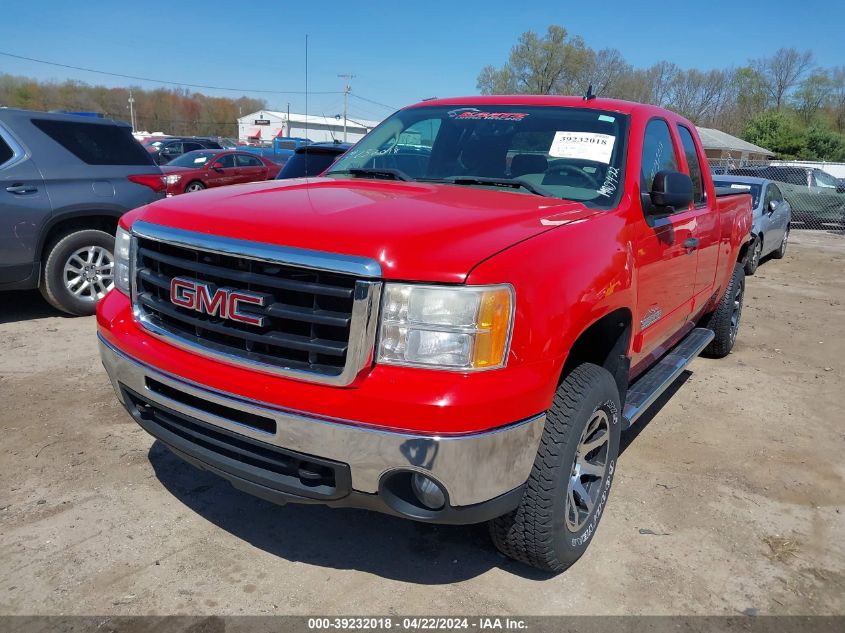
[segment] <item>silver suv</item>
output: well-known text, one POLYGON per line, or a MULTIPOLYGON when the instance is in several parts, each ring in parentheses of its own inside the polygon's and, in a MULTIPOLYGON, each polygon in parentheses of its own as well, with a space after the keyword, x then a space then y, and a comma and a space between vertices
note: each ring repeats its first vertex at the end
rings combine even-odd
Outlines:
POLYGON ((149 154, 134 138, 128 125, 108 119, 56 113, 0 108, 0 290, 39 288, 47 301, 60 310, 77 315, 93 314, 96 304, 113 286, 114 234, 118 219, 124 212, 164 197, 165 188, 162 173, 149 154))

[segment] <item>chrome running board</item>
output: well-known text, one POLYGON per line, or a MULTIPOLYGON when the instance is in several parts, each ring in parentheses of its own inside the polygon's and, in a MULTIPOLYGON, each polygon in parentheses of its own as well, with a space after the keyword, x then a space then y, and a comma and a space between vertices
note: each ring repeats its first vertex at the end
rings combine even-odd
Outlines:
POLYGON ((623 412, 623 428, 628 428, 652 405, 663 392, 671 386, 693 359, 697 357, 714 338, 714 332, 705 328, 695 328, 687 336, 633 383, 629 387, 623 412))

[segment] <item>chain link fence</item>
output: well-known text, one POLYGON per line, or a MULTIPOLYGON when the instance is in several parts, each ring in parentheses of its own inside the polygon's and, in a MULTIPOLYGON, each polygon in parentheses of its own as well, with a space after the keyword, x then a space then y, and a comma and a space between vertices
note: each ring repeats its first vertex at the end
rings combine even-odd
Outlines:
MULTIPOLYGON (((790 226, 794 229, 823 230, 845 236, 845 163, 738 159, 727 157, 709 159, 711 170, 718 184, 720 176, 765 178, 775 182, 778 189, 774 193, 776 200, 778 190, 783 199, 790 204, 792 218, 790 226)), ((772 196, 761 202, 764 206, 768 204, 772 196)))

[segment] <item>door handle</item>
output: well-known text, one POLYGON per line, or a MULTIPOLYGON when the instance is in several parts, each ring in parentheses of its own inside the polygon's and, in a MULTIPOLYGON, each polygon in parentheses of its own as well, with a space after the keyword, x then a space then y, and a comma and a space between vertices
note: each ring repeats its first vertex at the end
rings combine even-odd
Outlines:
POLYGON ((684 242, 684 247, 690 252, 694 251, 700 246, 700 242, 699 238, 689 237, 684 242))
POLYGON ((18 184, 6 187, 6 191, 18 195, 38 192, 38 188, 31 185, 26 185, 18 184))

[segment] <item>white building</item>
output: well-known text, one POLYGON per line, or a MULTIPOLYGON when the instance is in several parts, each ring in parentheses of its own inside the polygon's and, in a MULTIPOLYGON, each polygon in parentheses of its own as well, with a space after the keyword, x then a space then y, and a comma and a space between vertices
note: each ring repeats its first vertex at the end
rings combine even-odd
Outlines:
MULTIPOLYGON (((344 141, 344 124, 343 117, 338 118, 290 113, 275 111, 263 110, 243 116, 238 119, 238 135, 241 142, 271 141, 278 136, 307 138, 315 142, 344 141)), ((354 120, 347 118, 346 125, 346 141, 355 143, 380 122, 358 119, 354 120)))

